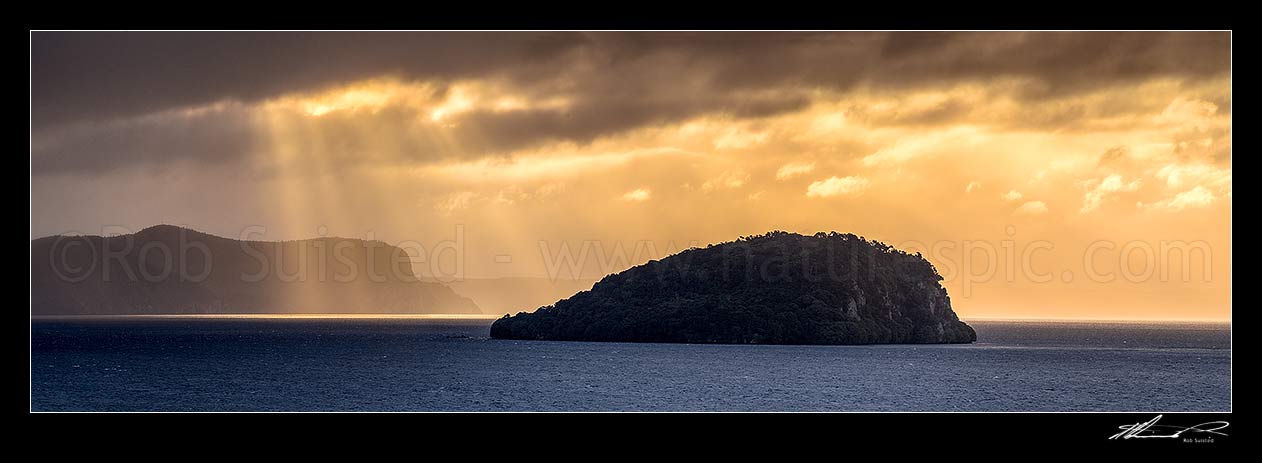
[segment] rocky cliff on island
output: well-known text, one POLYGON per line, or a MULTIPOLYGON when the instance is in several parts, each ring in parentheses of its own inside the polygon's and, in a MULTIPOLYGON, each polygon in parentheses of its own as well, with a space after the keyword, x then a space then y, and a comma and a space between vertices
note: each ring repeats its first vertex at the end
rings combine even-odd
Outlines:
POLYGON ((500 318, 491 327, 491 337, 504 339, 706 343, 801 344, 968 343, 976 341, 975 330, 957 318, 937 270, 918 253, 912 254, 852 234, 822 233, 808 236, 779 231, 701 248, 694 248, 605 277, 589 290, 533 311, 500 318))

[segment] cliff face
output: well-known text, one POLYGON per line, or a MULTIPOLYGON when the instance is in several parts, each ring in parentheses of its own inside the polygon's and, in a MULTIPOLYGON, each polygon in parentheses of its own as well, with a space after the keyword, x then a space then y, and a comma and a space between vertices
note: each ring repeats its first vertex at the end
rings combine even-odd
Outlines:
POLYGON ((854 235, 833 233, 810 236, 776 232, 688 251, 608 276, 589 290, 532 312, 502 318, 493 324, 491 334, 495 338, 652 342, 811 344, 931 343, 966 343, 976 341, 975 331, 956 317, 937 271, 924 259, 854 235))
POLYGON ((55 236, 32 240, 32 315, 195 314, 408 313, 481 313, 475 304, 440 283, 418 281, 404 250, 381 242, 339 238, 325 238, 283 242, 239 241, 166 225, 152 227, 127 236, 55 236))

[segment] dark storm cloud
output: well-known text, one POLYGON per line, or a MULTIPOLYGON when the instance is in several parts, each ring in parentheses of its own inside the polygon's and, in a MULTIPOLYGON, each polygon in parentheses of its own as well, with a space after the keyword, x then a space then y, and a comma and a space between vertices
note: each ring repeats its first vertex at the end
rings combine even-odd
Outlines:
MULTIPOLYGON (((950 80, 1017 76, 1035 78, 1046 92, 1067 91, 1125 80, 1163 75, 1202 77, 1227 72, 1230 65, 1229 33, 1060 33, 503 33, 311 32, 187 33, 127 32, 79 33, 37 32, 32 34, 32 117, 36 127, 80 119, 142 113, 227 99, 250 101, 282 93, 310 89, 386 74, 421 80, 500 75, 526 82, 563 76, 578 67, 591 69, 587 77, 604 81, 592 89, 626 86, 639 87, 642 76, 696 73, 708 75, 715 90, 769 87, 791 84, 844 88, 862 80, 878 85, 911 85, 950 80), (676 69, 654 69, 659 56, 678 56, 676 69)), ((670 80, 654 81, 650 85, 670 85, 670 80)))
MULTIPOLYGON (((675 122, 703 114, 725 114, 734 117, 763 117, 806 107, 804 92, 814 89, 844 90, 861 83, 889 89, 1008 77, 1028 79, 1019 98, 1047 98, 1164 76, 1195 80, 1225 74, 1231 66, 1229 33, 432 33, 33 33, 31 42, 33 165, 35 171, 95 171, 122 164, 156 162, 175 157, 211 161, 241 155, 256 146, 244 119, 229 122, 232 112, 179 121, 120 124, 146 114, 225 101, 249 103, 288 93, 310 91, 372 77, 389 76, 404 80, 447 82, 469 78, 493 78, 510 83, 522 95, 563 96, 573 102, 569 109, 464 113, 454 134, 418 134, 419 140, 402 141, 415 158, 486 155, 549 141, 585 142, 638 127, 675 122)), ((968 108, 949 102, 916 114, 906 113, 901 123, 934 124, 968 112, 968 108)), ((350 146, 366 144, 351 140, 357 131, 327 132, 350 146)), ((316 124, 354 126, 354 122, 331 118, 316 124)), ((383 126, 406 123, 386 120, 387 110, 373 120, 383 126)))
POLYGON ((966 80, 985 80, 1001 77, 1023 77, 1036 82, 1030 96, 1054 95, 1162 76, 1201 78, 1227 73, 1230 68, 1230 34, 1214 32, 1064 32, 1010 33, 1006 32, 950 33, 897 32, 893 33, 831 33, 663 34, 602 37, 603 55, 628 59, 670 52, 687 55, 696 68, 707 69, 715 75, 714 83, 723 88, 750 88, 800 85, 844 89, 861 82, 879 86, 914 86, 966 80))
POLYGON ((103 173, 120 167, 132 165, 155 165, 164 161, 181 160, 220 163, 236 159, 250 153, 259 142, 248 112, 240 107, 231 107, 183 117, 164 117, 160 115, 95 124, 82 124, 68 130, 33 134, 31 168, 36 174, 79 172, 103 173))
POLYGON ((460 125, 456 129, 463 146, 472 147, 472 152, 485 151, 497 152, 532 146, 546 141, 569 141, 587 143, 603 135, 620 132, 640 127, 667 124, 681 121, 694 114, 720 112, 734 118, 756 118, 804 108, 809 102, 802 96, 777 96, 776 97, 678 100, 673 99, 645 100, 624 99, 586 102, 567 110, 541 110, 502 112, 481 111, 460 116, 460 125))
POLYGON ((107 32, 93 33, 37 32, 32 34, 32 120, 37 127, 85 119, 124 116, 231 99, 248 102, 279 94, 312 89, 386 74, 412 78, 447 79, 511 71, 525 80, 538 72, 532 68, 583 42, 581 36, 549 34, 466 33, 236 32, 163 33, 159 32, 107 32))

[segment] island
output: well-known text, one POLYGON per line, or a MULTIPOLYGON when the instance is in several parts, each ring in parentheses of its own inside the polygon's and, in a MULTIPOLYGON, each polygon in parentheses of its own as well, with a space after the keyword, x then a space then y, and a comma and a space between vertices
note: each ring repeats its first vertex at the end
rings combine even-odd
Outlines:
POLYGON ((956 317, 938 271, 920 253, 912 254, 852 234, 818 233, 811 236, 778 231, 682 252, 604 277, 591 288, 548 306, 498 319, 490 329, 492 339, 636 342, 758 344, 812 344, 971 343, 977 339, 974 329, 956 317))
POLYGON ((266 314, 482 314, 476 303, 442 284, 415 276, 410 257, 403 249, 380 241, 333 237, 285 241, 234 240, 172 225, 157 225, 134 233, 110 236, 60 235, 41 238, 31 241, 31 315, 36 316, 61 315, 266 314))

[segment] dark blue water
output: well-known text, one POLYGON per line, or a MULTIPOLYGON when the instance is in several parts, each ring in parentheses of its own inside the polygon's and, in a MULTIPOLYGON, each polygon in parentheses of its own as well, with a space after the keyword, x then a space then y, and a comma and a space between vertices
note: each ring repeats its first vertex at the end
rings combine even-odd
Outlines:
POLYGON ((413 319, 132 319, 42 320, 32 321, 31 408, 37 411, 458 411, 1052 411, 1230 411, 1230 328, 1224 324, 1132 324, 1040 322, 974 322, 979 342, 969 345, 798 346, 704 345, 508 341, 488 339, 490 321, 413 319))

